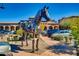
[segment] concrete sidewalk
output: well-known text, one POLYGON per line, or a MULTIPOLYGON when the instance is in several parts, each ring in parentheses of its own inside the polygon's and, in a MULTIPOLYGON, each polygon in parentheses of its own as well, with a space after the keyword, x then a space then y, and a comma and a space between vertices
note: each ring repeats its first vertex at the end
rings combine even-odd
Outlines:
POLYGON ((52 38, 48 38, 47 36, 44 36, 40 35, 41 40, 42 40, 50 46, 53 45, 59 44, 61 42, 52 40, 50 39, 52 38))

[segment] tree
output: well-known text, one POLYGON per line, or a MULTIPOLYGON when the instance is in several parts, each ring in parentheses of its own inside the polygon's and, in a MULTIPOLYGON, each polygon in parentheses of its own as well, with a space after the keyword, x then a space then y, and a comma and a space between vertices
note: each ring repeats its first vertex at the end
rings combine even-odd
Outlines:
POLYGON ((24 30, 21 28, 17 30, 16 33, 16 34, 22 36, 20 38, 22 47, 23 45, 23 38, 24 40, 23 36, 24 30))
POLYGON ((70 26, 70 30, 72 30, 72 34, 76 42, 76 47, 77 55, 79 55, 79 49, 78 51, 79 41, 79 17, 74 17, 76 18, 72 17, 74 18, 67 18, 65 22, 64 20, 62 23, 63 26, 70 26))
POLYGON ((79 57, 79 52, 78 47, 79 49, 78 45, 79 47, 79 27, 77 26, 73 26, 71 27, 72 33, 72 34, 74 37, 76 41, 76 48, 77 54, 79 57))
POLYGON ((22 29, 18 29, 16 32, 17 35, 21 35, 22 37, 24 30, 22 29))
POLYGON ((79 45, 79 28, 76 26, 71 26, 72 34, 74 37, 78 45, 79 45))
POLYGON ((68 22, 64 22, 61 26, 66 29, 69 29, 70 25, 70 23, 68 22))

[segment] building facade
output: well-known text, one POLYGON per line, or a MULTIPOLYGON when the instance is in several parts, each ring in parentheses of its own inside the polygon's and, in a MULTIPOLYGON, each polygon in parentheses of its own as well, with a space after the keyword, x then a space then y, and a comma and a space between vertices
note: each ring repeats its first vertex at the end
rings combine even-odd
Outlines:
MULTIPOLYGON (((15 30, 19 29, 19 24, 18 23, 8 22, 2 23, 1 21, 0 26, 0 30, 4 30, 13 31, 17 31, 15 30)), ((43 23, 45 26, 44 25, 45 29, 49 29, 50 28, 55 29, 59 29, 59 24, 56 23, 51 21, 47 22, 48 21, 41 21, 39 26, 41 26, 43 23)))
POLYGON ((46 30, 47 29, 51 29, 49 28, 54 29, 59 29, 59 24, 56 23, 52 21, 45 22, 47 21, 43 21, 40 23, 40 27, 43 23, 46 30))
POLYGON ((17 31, 15 30, 19 29, 18 23, 8 22, 3 22, 5 23, 1 22, 0 25, 0 30, 4 30, 13 31, 17 31))

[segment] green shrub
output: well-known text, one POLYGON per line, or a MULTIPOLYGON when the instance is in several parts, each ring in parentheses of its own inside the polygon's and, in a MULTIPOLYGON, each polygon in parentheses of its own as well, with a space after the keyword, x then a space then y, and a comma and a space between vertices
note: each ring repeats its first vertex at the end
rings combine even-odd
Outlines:
POLYGON ((23 35, 24 31, 23 29, 18 29, 16 32, 17 35, 23 35))
POLYGON ((57 41, 63 40, 63 36, 59 35, 55 36, 50 37, 54 40, 58 40, 57 41))

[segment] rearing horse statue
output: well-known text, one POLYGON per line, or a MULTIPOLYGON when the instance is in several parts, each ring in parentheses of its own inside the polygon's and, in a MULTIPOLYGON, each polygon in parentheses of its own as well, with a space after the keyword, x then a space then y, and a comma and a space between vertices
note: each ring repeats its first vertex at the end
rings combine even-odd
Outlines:
MULTIPOLYGON (((29 22, 28 20, 28 22, 25 20, 21 20, 20 23, 20 27, 24 30, 29 33, 32 33, 33 34, 32 43, 32 52, 34 52, 35 51, 34 46, 35 42, 34 44, 36 38, 36 49, 38 52, 38 47, 39 37, 38 39, 39 33, 38 34, 39 30, 39 28, 38 28, 40 23, 43 17, 44 18, 47 20, 45 21, 49 21, 51 19, 47 16, 48 10, 48 8, 49 7, 45 6, 40 10, 38 11, 34 19, 29 22), (38 31, 37 31, 37 30, 38 30, 38 31)), ((25 37, 26 41, 27 46, 28 44, 27 39, 25 37)))

